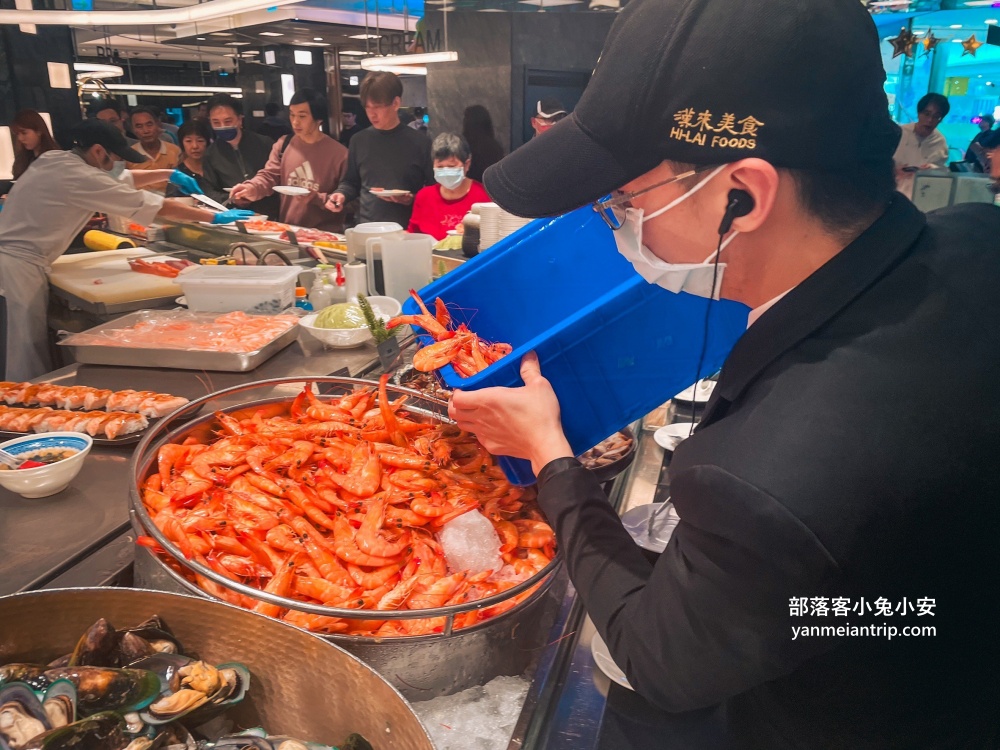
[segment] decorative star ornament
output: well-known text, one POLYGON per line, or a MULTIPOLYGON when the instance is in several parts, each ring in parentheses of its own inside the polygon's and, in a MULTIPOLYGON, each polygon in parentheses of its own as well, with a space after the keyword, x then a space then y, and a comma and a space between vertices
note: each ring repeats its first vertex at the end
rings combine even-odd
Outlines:
POLYGON ((918 40, 915 34, 903 27, 898 36, 888 40, 894 50, 893 59, 901 55, 913 56, 913 49, 918 40))
POLYGON ((925 55, 929 55, 943 40, 935 36, 930 28, 921 42, 925 55))
POLYGON ((964 49, 962 56, 969 55, 975 57, 977 52, 980 47, 984 46, 985 43, 978 41, 974 33, 970 38, 961 42, 964 49))

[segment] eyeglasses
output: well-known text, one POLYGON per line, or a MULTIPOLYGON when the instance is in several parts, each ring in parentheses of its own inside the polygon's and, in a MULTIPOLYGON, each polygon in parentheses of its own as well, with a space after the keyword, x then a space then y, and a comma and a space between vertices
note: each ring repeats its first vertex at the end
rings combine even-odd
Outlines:
POLYGON ((622 227, 626 219, 626 210, 633 199, 656 189, 685 180, 713 169, 710 165, 682 173, 664 181, 631 193, 614 192, 606 198, 592 204, 593 210, 601 215, 605 222, 612 230, 616 231, 622 227))

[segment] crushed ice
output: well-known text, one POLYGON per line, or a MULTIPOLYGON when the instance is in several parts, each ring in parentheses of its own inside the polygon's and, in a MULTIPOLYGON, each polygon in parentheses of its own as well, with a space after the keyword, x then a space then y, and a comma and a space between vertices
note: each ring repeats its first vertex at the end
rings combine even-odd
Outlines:
POLYGON ((521 677, 499 676, 483 686, 474 687, 458 693, 411 704, 428 730, 438 750, 506 750, 524 703, 530 683, 527 679, 521 677))
POLYGON ((499 572, 503 564, 500 554, 500 539, 491 522, 478 511, 470 511, 445 524, 439 535, 439 540, 444 550, 446 561, 450 571, 455 572, 467 570, 473 575, 489 570, 499 572))

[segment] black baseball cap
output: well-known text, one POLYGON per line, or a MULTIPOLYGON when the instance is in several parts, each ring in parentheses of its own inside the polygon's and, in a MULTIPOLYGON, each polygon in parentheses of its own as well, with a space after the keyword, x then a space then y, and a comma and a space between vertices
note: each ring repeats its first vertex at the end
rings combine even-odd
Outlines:
POLYGON ((141 163, 147 161, 147 157, 134 149, 130 148, 124 136, 119 129, 100 120, 94 119, 88 119, 79 124, 73 131, 73 145, 86 149, 96 145, 101 145, 109 152, 130 163, 141 163))
POLYGON ((838 170, 855 164, 892 158, 901 133, 889 116, 878 35, 871 17, 857 0, 631 0, 615 20, 592 78, 573 113, 487 170, 483 181, 492 199, 509 212, 526 217, 555 216, 599 199, 667 160, 700 165, 723 164, 755 156, 783 168, 838 170))
POLYGON ((536 116, 545 119, 552 119, 560 116, 564 116, 568 114, 560 100, 555 98, 546 98, 539 100, 536 104, 536 116))

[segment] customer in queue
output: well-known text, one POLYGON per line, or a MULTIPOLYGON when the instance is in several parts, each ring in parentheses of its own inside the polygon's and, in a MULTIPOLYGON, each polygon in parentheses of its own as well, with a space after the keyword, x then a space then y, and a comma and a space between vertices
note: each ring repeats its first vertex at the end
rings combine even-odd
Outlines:
POLYGON ((942 94, 930 93, 921 98, 918 104, 918 118, 916 122, 902 125, 900 142, 894 156, 896 171, 897 188, 908 197, 912 196, 915 172, 924 169, 941 169, 947 166, 949 150, 946 138, 936 129, 950 111, 950 103, 942 94))
MULTIPOLYGON (((193 178, 197 183, 200 194, 206 194, 210 187, 205 177, 204 170, 204 157, 212 141, 213 135, 212 130, 206 121, 194 119, 187 122, 178 129, 178 134, 181 150, 181 158, 177 168, 181 172, 193 178)), ((175 185, 168 185, 166 193, 168 197, 174 197, 186 194, 184 190, 175 185)))
POLYGON ((386 72, 371 72, 362 81, 360 89, 361 102, 372 125, 351 138, 347 170, 338 188, 327 203, 327 210, 340 213, 348 202, 360 197, 359 222, 394 222, 403 227, 408 226, 416 192, 433 182, 433 173, 430 144, 427 136, 402 124, 399 115, 403 86, 396 74, 386 72), (401 194, 378 195, 382 190, 405 191, 401 194))
MULTIPOLYGON (((141 163, 144 155, 129 147, 121 131, 97 120, 86 120, 75 129, 72 150, 52 150, 41 155, 11 190, 0 217, 0 294, 6 298, 7 322, 6 332, 7 350, 5 380, 30 381, 51 370, 47 332, 48 270, 97 210, 127 217, 146 226, 157 217, 189 221, 208 221, 222 225, 249 216, 249 211, 231 211, 217 214, 203 209, 191 207, 141 188, 147 179, 159 179, 160 172, 135 171, 125 180, 121 179, 125 163, 141 163)), ((190 177, 181 174, 175 181, 191 187, 190 177)))
MULTIPOLYGON (((206 195, 221 203, 229 200, 231 188, 251 178, 264 168, 269 158, 274 142, 269 138, 245 128, 242 103, 228 95, 221 94, 212 97, 207 104, 208 120, 213 130, 214 139, 206 154, 204 162, 205 177, 212 190, 206 195)), ((276 196, 270 196, 245 206, 256 213, 278 218, 279 204, 276 196)))
POLYGON ((437 184, 425 187, 416 194, 407 232, 428 234, 439 240, 444 239, 449 231, 457 229, 474 203, 490 202, 490 198, 481 184, 467 175, 472 159, 469 145, 463 137, 452 133, 444 133, 435 138, 432 147, 434 177, 437 184))
POLYGON ((471 163, 468 169, 468 176, 477 181, 481 182, 486 169, 501 159, 504 155, 504 149, 495 136, 493 123, 489 111, 482 105, 477 105, 468 106, 463 112, 463 127, 462 134, 469 145, 472 154, 471 163))
POLYGON ((365 128, 360 121, 360 106, 356 100, 344 99, 342 105, 342 125, 338 141, 346 147, 349 147, 350 141, 353 136, 365 128))
POLYGON ((265 106, 265 116, 257 129, 257 132, 269 138, 273 141, 277 141, 281 138, 287 135, 291 135, 293 132, 287 117, 281 116, 281 106, 276 102, 268 102, 265 106))
MULTIPOLYGON (((162 132, 159 117, 153 109, 146 107, 137 107, 131 112, 130 119, 133 131, 140 140, 135 149, 144 156, 145 160, 141 162, 131 162, 125 165, 129 170, 174 170, 180 162, 180 148, 172 143, 161 139, 162 132)), ((166 180, 146 186, 147 190, 163 193, 167 186, 166 180)))
POLYGON ((978 126, 980 131, 971 142, 965 154, 965 161, 974 166, 974 171, 981 172, 985 171, 985 161, 983 143, 991 139, 995 122, 995 118, 990 114, 985 114, 980 116, 978 126))
POLYGON ((289 114, 293 135, 285 136, 275 143, 265 166, 254 177, 234 187, 230 197, 238 205, 247 205, 273 194, 276 186, 288 186, 308 190, 304 195, 281 195, 279 220, 295 225, 339 232, 343 230, 343 216, 326 211, 324 207, 330 195, 340 183, 346 170, 348 150, 319 128, 327 116, 326 97, 313 89, 301 89, 294 94, 289 103, 289 114))
POLYGON ((43 153, 60 148, 51 134, 45 121, 36 110, 25 109, 16 114, 10 126, 11 133, 14 137, 13 149, 14 153, 14 161, 12 169, 13 180, 18 180, 35 160, 43 153))
POLYGON ((997 558, 996 446, 1000 443, 1000 306, 1000 207, 968 203, 925 215, 893 188, 898 129, 889 119, 879 35, 865 7, 854 0, 632 0, 618 15, 582 100, 572 115, 486 172, 485 185, 496 203, 519 216, 551 216, 591 204, 608 225, 618 249, 645 279, 665 285, 678 264, 694 264, 721 278, 721 296, 747 305, 751 325, 729 355, 697 431, 675 449, 669 469, 671 499, 680 521, 655 564, 643 557, 593 475, 576 460, 560 426, 560 404, 533 355, 520 363, 524 387, 455 392, 449 414, 494 454, 528 458, 538 477, 539 505, 554 529, 571 581, 614 659, 636 692, 628 716, 615 713, 616 748, 715 748, 896 750, 1000 747, 998 604, 994 595, 997 558), (944 394, 961 394, 965 409, 944 394))
POLYGON ((127 130, 128 113, 120 102, 111 98, 104 98, 97 101, 90 110, 91 116, 108 124, 118 129, 126 138, 127 143, 131 146, 139 142, 127 130))
POLYGON ((546 98, 536 102, 536 110, 535 114, 531 119, 531 124, 536 136, 543 134, 569 114, 560 100, 553 98, 546 98))

